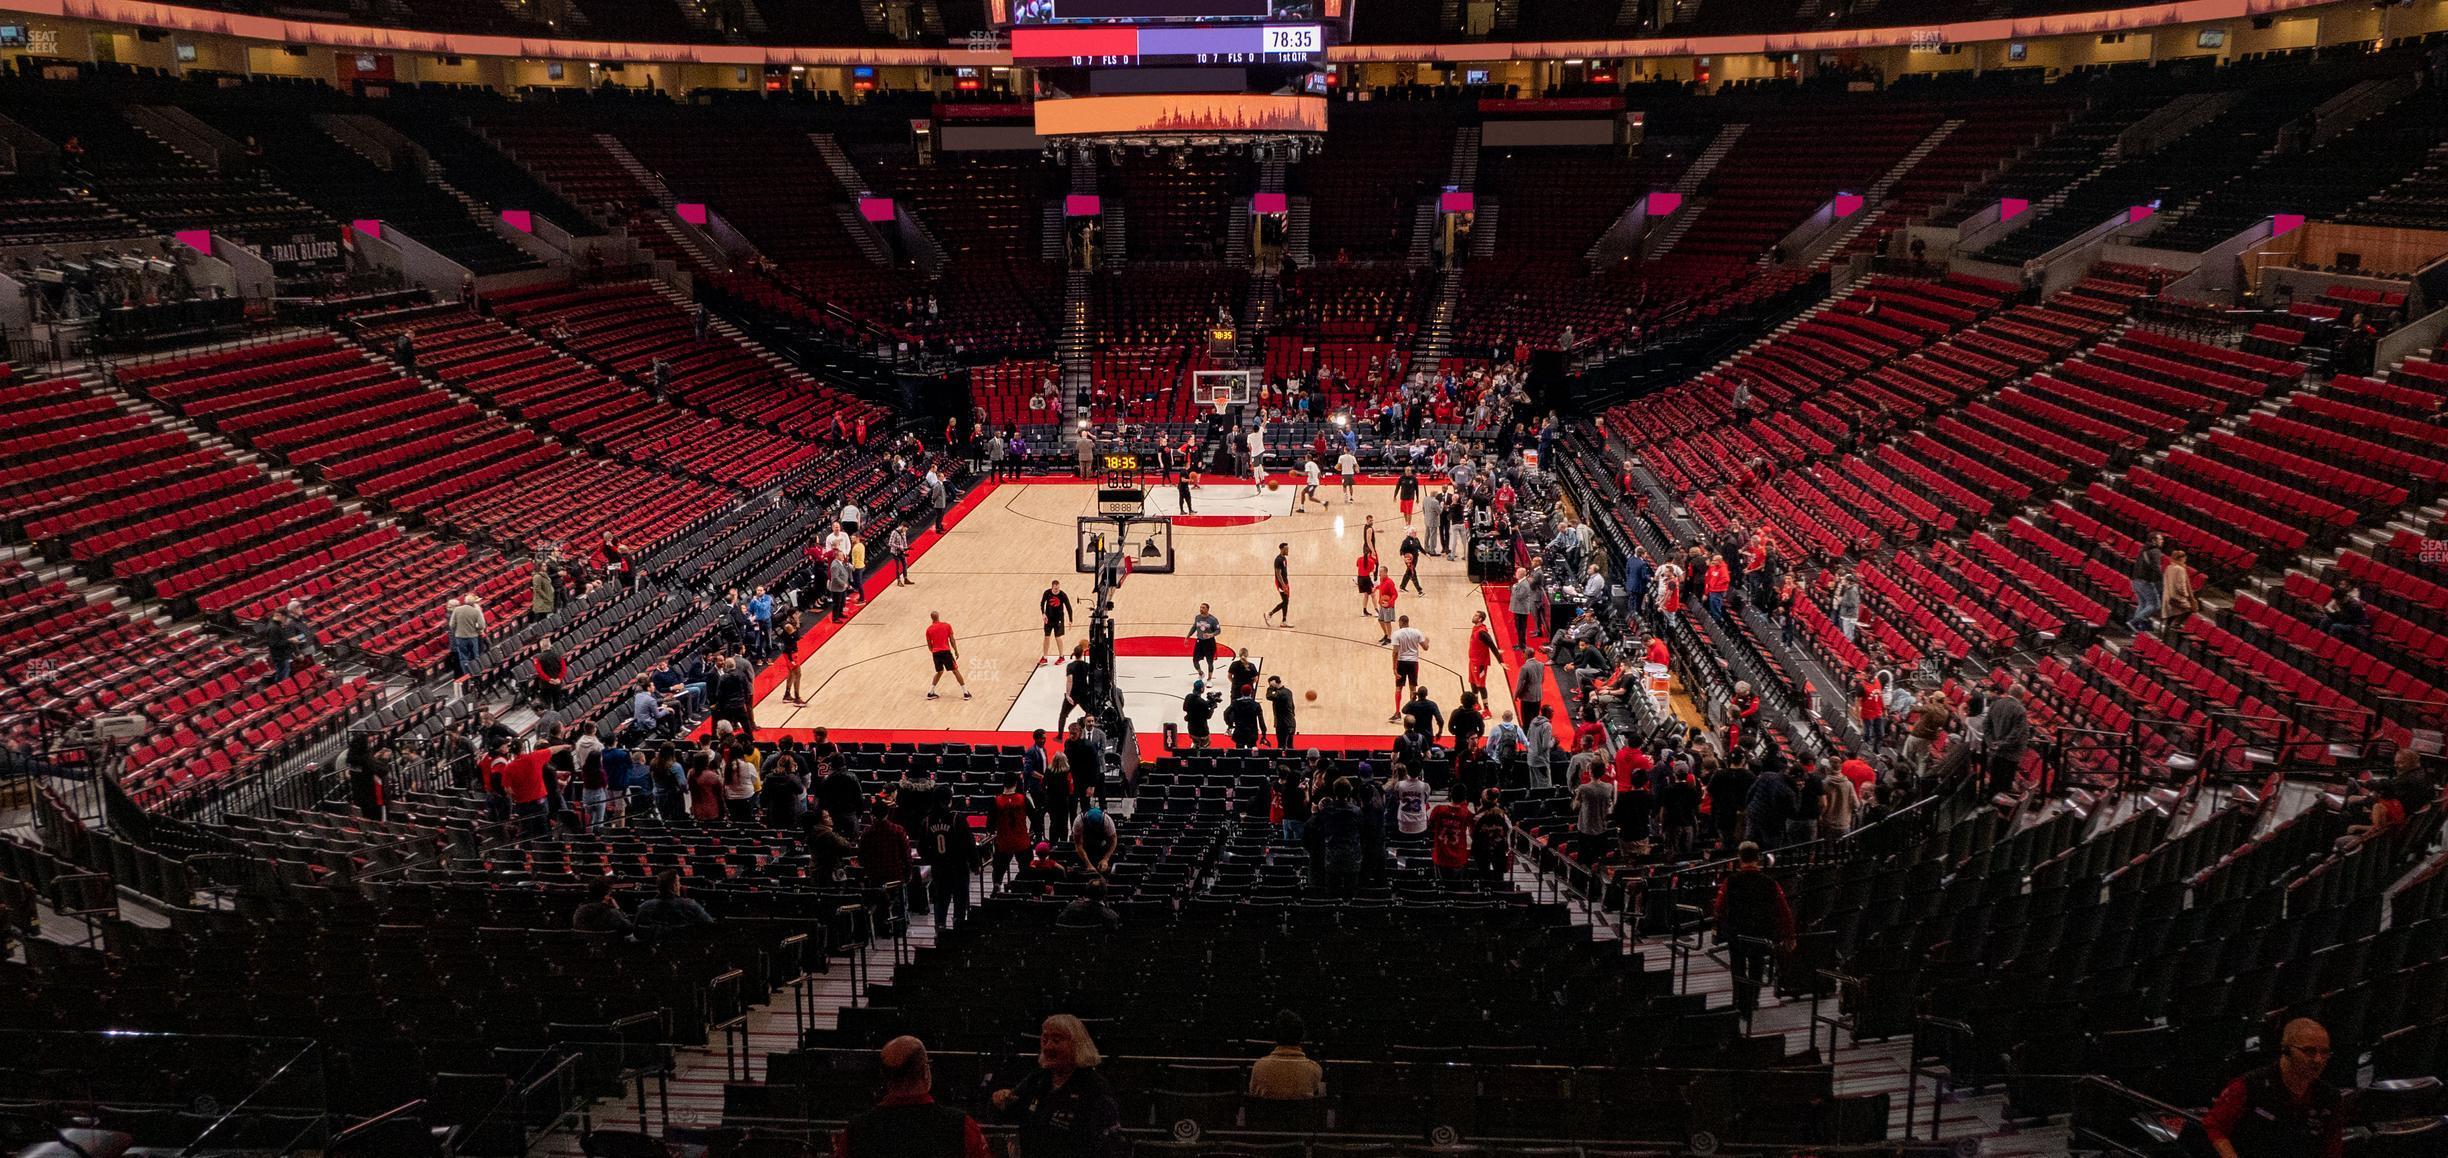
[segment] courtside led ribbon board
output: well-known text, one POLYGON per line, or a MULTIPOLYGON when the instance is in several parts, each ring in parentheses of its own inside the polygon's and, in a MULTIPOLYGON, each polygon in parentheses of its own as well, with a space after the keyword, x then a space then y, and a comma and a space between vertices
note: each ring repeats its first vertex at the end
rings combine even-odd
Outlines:
POLYGON ((1683 200, 1683 195, 1677 192, 1661 191, 1647 194, 1647 212, 1652 218, 1671 215, 1678 210, 1683 200))
POLYGON ((703 203, 683 203, 675 204, 675 212, 680 219, 692 225, 704 226, 708 220, 708 211, 703 203))
POLYGON ((1091 194, 1069 194, 1065 196, 1064 206, 1066 217, 1083 217, 1096 216, 1101 213, 1101 197, 1091 194))
POLYGON ((1260 214, 1280 214, 1288 211, 1288 195, 1281 193, 1257 193, 1252 196, 1252 212, 1260 214))
POLYGON ((880 224, 893 222, 896 218, 896 207, 893 199, 885 197, 862 197, 857 201, 861 216, 867 222, 880 224))
POLYGON ((505 224, 517 231, 526 234, 533 234, 533 223, 531 211, 511 209, 501 211, 501 217, 505 224))

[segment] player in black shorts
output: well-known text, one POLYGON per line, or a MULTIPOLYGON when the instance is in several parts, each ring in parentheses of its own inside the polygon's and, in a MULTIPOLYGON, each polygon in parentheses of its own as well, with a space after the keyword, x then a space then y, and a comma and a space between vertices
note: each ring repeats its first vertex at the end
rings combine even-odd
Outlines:
POLYGON ((1289 596, 1288 543, 1279 543, 1278 553, 1273 562, 1274 583, 1279 597, 1278 603, 1262 618, 1262 622, 1280 615, 1282 619, 1281 626, 1289 628, 1289 596))
POLYGON ((1075 611, 1069 595, 1061 590, 1059 580, 1050 581, 1049 588, 1041 594, 1040 604, 1044 622, 1044 632, 1041 647, 1041 663, 1060 663, 1065 652, 1061 642, 1075 611))
POLYGON ((1204 679, 1212 680, 1218 651, 1218 638, 1220 634, 1220 621, 1212 614, 1209 603, 1201 603, 1187 635, 1193 642, 1192 662, 1194 670, 1203 670, 1204 679))
POLYGON ((1087 699, 1094 666, 1090 663, 1088 643, 1077 645, 1065 670, 1065 693, 1058 717, 1057 732, 1062 731, 1070 713, 1076 710, 1088 715, 1087 699))

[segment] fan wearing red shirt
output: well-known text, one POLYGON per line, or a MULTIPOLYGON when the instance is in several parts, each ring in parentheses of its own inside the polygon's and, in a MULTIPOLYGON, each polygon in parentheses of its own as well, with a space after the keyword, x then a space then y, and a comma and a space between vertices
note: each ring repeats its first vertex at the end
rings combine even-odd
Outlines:
POLYGON ((1472 617, 1468 650, 1468 682, 1471 690, 1485 703, 1487 697, 1486 674, 1492 665, 1496 645, 1484 611, 1475 611, 1472 617))
POLYGON ((944 674, 951 673, 961 688, 963 700, 971 699, 972 695, 966 687, 965 677, 958 667, 957 648, 952 627, 941 620, 939 612, 929 611, 929 623, 923 633, 932 658, 933 674, 925 697, 930 700, 939 698, 935 689, 944 674))
POLYGON ((1635 746, 1627 744, 1618 749, 1613 759, 1612 772, 1613 783, 1619 792, 1630 792, 1636 775, 1650 771, 1654 766, 1654 761, 1649 755, 1635 746))
POLYGON ((1669 649, 1661 637, 1651 637, 1648 642, 1645 656, 1647 664, 1661 667, 1667 666, 1670 661, 1669 649))
POLYGON ((1713 556, 1704 573, 1704 600, 1712 617, 1722 619, 1725 614, 1725 595, 1730 586, 1730 570, 1721 556, 1713 556))
POLYGON ((1875 752, 1881 750, 1885 736, 1885 688, 1875 674, 1864 677, 1856 694, 1857 713, 1861 722, 1865 742, 1869 751, 1875 752))
POLYGON ((1458 780, 1449 789, 1447 802, 1432 809, 1427 819, 1433 866, 1441 879, 1460 880, 1470 863, 1471 833, 1477 819, 1469 804, 1469 788, 1458 780))
POLYGON ((501 782, 511 803, 511 811, 528 835, 542 835, 549 829, 550 819, 548 765, 555 754, 567 750, 567 744, 534 749, 513 759, 500 768, 501 782))
POLYGON ((1375 580, 1378 570, 1378 561, 1373 552, 1364 550, 1356 561, 1356 585, 1361 598, 1361 611, 1364 616, 1372 614, 1374 610, 1373 596, 1375 589, 1375 580))

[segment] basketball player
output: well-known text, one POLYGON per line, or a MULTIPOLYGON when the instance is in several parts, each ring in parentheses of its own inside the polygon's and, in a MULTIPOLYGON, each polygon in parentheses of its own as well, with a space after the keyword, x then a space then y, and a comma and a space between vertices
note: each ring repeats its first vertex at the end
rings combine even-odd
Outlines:
POLYGON ((1407 528, 1397 552, 1404 562, 1404 573, 1399 586, 1424 594, 1424 587, 1417 578, 1417 565, 1424 548, 1415 529, 1407 528))
POLYGON ((1203 670, 1205 680, 1213 681, 1221 622, 1211 613, 1209 604, 1202 602, 1187 634, 1193 642, 1192 666, 1195 672, 1203 670))
POLYGON ((1303 485, 1295 509, 1296 513, 1305 511, 1308 502, 1318 502, 1321 506, 1330 508, 1331 502, 1320 498, 1316 492, 1322 477, 1321 468, 1314 457, 1306 457, 1302 463, 1303 485))
POLYGON ((939 698, 936 688, 944 674, 951 673, 962 690, 962 699, 967 700, 972 698, 958 665, 957 647, 951 625, 942 621, 939 612, 929 611, 929 623, 924 633, 932 658, 934 670, 926 696, 930 701, 939 698))
POLYGON ((1364 549, 1356 562, 1357 573, 1356 578, 1360 601, 1361 614, 1366 617, 1374 614, 1376 605, 1374 599, 1376 573, 1379 569, 1376 557, 1364 549))
POLYGON ((1468 657, 1468 682, 1471 689, 1483 703, 1487 701, 1486 676, 1498 647, 1488 623, 1486 611, 1473 612, 1471 624, 1468 657))
POLYGON ((1347 502, 1354 501, 1354 488, 1358 465, 1357 457, 1348 447, 1338 456, 1336 464, 1344 496, 1347 502))
POLYGON ((1041 643, 1041 663, 1059 663, 1064 655, 1063 640, 1069 622, 1074 616, 1074 606, 1068 594, 1062 591, 1058 580, 1053 580, 1039 598, 1043 617, 1043 639, 1041 643))
POLYGON ((1262 617, 1262 622, 1281 616, 1282 620, 1281 626, 1289 628, 1289 584, 1288 543, 1279 543, 1278 553, 1273 562, 1274 583, 1279 596, 1278 604, 1262 617))
POLYGON ((1373 515, 1366 515, 1364 519, 1361 535, 1364 552, 1372 557, 1378 556, 1377 541, 1377 533, 1373 515))
POLYGON ((1191 494, 1193 471, 1190 467, 1186 467, 1175 476, 1175 483, 1179 512, 1185 514, 1194 514, 1195 510, 1191 494))
MULTIPOLYGON (((1419 677, 1420 655, 1430 647, 1424 633, 1410 626, 1408 616, 1400 616, 1390 638, 1394 664, 1394 687, 1396 712, 1388 717, 1388 722, 1401 722, 1406 688, 1422 687, 1419 677)), ((1386 614, 1391 616, 1391 604, 1386 614)))
POLYGON ((1390 644, 1396 615, 1396 606, 1399 599, 1399 590, 1391 573, 1379 567, 1374 594, 1377 617, 1381 628, 1381 645, 1390 644))
POLYGON ((1411 519, 1419 496, 1419 481, 1416 474, 1410 467, 1406 466, 1395 484, 1395 492, 1400 512, 1407 523, 1411 519))
POLYGON ((1093 678, 1093 666, 1089 659, 1089 644, 1083 641, 1076 646, 1065 669, 1065 693, 1058 716, 1057 732, 1063 731, 1069 715, 1075 709, 1081 711, 1084 717, 1090 714, 1088 703, 1090 684, 1093 678))

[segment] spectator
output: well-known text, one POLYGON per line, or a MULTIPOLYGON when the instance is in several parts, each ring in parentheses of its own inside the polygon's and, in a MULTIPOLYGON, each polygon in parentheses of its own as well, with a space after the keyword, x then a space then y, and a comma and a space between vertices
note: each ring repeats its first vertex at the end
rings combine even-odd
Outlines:
POLYGON ((1869 673, 1864 676, 1855 694, 1855 713, 1860 722, 1865 746, 1869 752, 1876 753, 1883 749, 1886 736, 1885 704, 1887 676, 1883 673, 1869 673))
POLYGON ((760 770, 755 760, 751 759, 751 748, 743 742, 734 741, 725 751, 721 771, 725 815, 734 822, 747 823, 754 821, 761 780, 760 770))
POLYGON ((759 788, 759 801, 763 822, 767 827, 794 831, 800 827, 806 810, 807 788, 797 771, 797 761, 788 755, 778 755, 771 770, 763 774, 759 788))
POLYGON ((1023 862, 1030 845, 1034 808, 1024 789, 1023 773, 1015 772, 1005 776, 1001 792, 992 800, 988 826, 992 834, 992 880, 998 890, 1014 866, 1023 862))
POLYGON ((1476 818, 1471 807, 1469 788, 1458 780, 1448 787, 1447 801, 1431 811, 1428 820, 1432 864, 1439 878, 1448 881, 1460 880, 1470 865, 1472 854, 1471 840, 1476 818))
MULTIPOLYGON (((2029 722, 2020 687, 2010 686, 1989 701, 1982 725, 1982 734, 1987 776, 1987 790, 1994 795, 2014 790, 2029 737, 2029 722)), ((2168 604, 2171 617, 2175 615, 2175 603, 2168 604)), ((2180 561, 2182 551, 2173 553, 2180 561)))
POLYGON ((889 903, 904 888, 910 877, 911 843, 906 830, 886 811, 879 811, 858 839, 858 857, 868 887, 884 890, 889 903))
POLYGON ((842 869, 856 852, 854 844, 834 826, 831 815, 821 807, 807 812, 803 836, 810 858, 810 878, 822 882, 831 882, 840 878, 842 869))
POLYGON ((1119 1107, 1109 1085, 1095 1068, 1102 1059, 1087 1031, 1075 1016, 1060 1013, 1044 1020, 1039 1037, 1038 1070, 1013 1088, 994 1091, 990 1099, 998 1112, 1019 1124, 1019 1151, 1028 1158, 1105 1158, 1123 1147, 1119 1107))
POLYGON ((508 761, 499 771, 500 782, 509 802, 511 815, 519 820, 524 834, 531 836, 543 835, 548 831, 552 812, 550 763, 555 755, 568 752, 568 745, 551 745, 537 748, 508 761))
POLYGON ((627 915, 622 912, 613 898, 614 881, 609 877, 602 877, 591 881, 588 887, 589 900, 576 909, 572 918, 572 926, 576 931, 635 935, 636 926, 627 915))
POLYGON ((1798 817, 1797 797, 1793 785, 1782 769, 1771 767, 1760 774, 1753 782, 1743 808, 1745 822, 1744 840, 1764 848, 1785 843, 1791 825, 1798 817))
POLYGON ((447 604, 446 616, 451 648, 459 676, 463 678, 473 675, 482 658, 484 648, 483 633, 487 626, 478 595, 471 593, 447 604))
POLYGON ((682 895, 682 881, 677 871, 667 870, 656 876, 656 897, 640 904, 635 923, 641 929, 661 929, 711 925, 715 920, 699 903, 682 895))
POLYGON ((2193 575, 2187 561, 2187 552, 2180 547, 2168 552, 2166 565, 2163 571, 2161 592, 2162 632, 2172 637, 2179 633, 2186 619, 2199 608, 2193 575))
POLYGON ((1337 899, 1348 899, 1355 895, 1363 864, 1363 818, 1354 798, 1354 784, 1349 778, 1336 780, 1315 810, 1304 834, 1322 866, 1326 894, 1337 899))
POLYGON ((1115 822, 1101 806, 1094 793, 1082 794, 1083 809, 1072 829, 1071 838, 1083 870, 1092 877, 1104 877, 1109 873, 1112 860, 1118 848, 1118 834, 1115 822))
POLYGON ((1612 780, 1593 766, 1585 768, 1573 795, 1576 812, 1575 826, 1577 857, 1586 863, 1595 863, 1606 855, 1612 842, 1612 819, 1618 793, 1612 780))
POLYGON ((1757 843, 1746 841, 1737 849, 1737 866, 1722 881, 1713 906, 1719 938, 1728 946, 1734 978, 1734 1005, 1746 1021, 1757 1008, 1759 987, 1765 979, 1771 952, 1791 952, 1795 941, 1795 921, 1783 887, 1764 873, 1762 850, 1757 843))
POLYGON ((1306 1032, 1305 1022, 1294 1011, 1282 1010, 1275 1017, 1275 1049, 1252 1063, 1247 1093, 1250 1098, 1265 1100, 1307 1100, 1321 1098, 1326 1094, 1322 1068, 1301 1048, 1306 1032))
POLYGON ((2283 1026, 2278 1061, 2239 1076, 2224 1087, 2201 1120, 2201 1132, 2218 1158, 2340 1158, 2344 1154, 2343 1135, 2345 1112, 2341 1094, 2321 1080, 2332 1059, 2331 1039, 2323 1026, 2308 1018, 2296 1018, 2283 1026))
POLYGON ((547 561, 540 558, 531 571, 531 598, 529 615, 540 618, 551 615, 555 609, 557 590, 551 570, 547 561))
POLYGON ((383 821, 388 795, 388 781, 392 772, 392 764, 387 747, 378 747, 371 733, 357 731, 350 734, 344 756, 346 774, 352 803, 361 817, 376 821, 383 821))
POLYGON ((989 1158, 989 1150, 977 1123, 965 1112, 938 1104, 933 1097, 931 1065, 925 1046, 914 1036, 901 1036, 888 1041, 879 1052, 880 1071, 884 1092, 874 1108, 849 1120, 835 1139, 834 1158, 989 1158))
POLYGON ((2164 533, 2153 532, 2139 552, 2128 577, 2137 603, 2134 611, 2127 625, 2137 634, 2152 630, 2160 606, 2166 562, 2164 533))
POLYGON ((691 756, 689 780, 689 817, 700 822, 719 820, 724 816, 723 778, 716 757, 710 752, 702 749, 691 756))
POLYGON ((1902 758, 1909 775, 1916 779, 1925 774, 1932 751, 1953 718, 1953 709, 1940 688, 1933 687, 1926 690, 1915 707, 1902 758))
POLYGON ((929 871, 929 890, 937 929, 948 928, 952 919, 966 921, 969 905, 969 888, 978 860, 977 841, 966 818, 955 811, 953 792, 948 784, 937 789, 923 826, 920 854, 929 871))
POLYGON ((557 649, 553 636, 547 635, 542 638, 538 651, 532 659, 531 699, 543 710, 557 711, 564 706, 568 671, 567 658, 557 649))
POLYGON ((1109 887, 1105 879, 1100 876, 1092 878, 1082 892, 1057 915, 1056 927, 1074 930, 1112 930, 1119 927, 1120 915, 1108 904, 1109 887))
POLYGON ((1858 787, 1847 770, 1860 761, 1856 758, 1847 761, 1836 776, 1825 778, 1821 793, 1821 804, 1818 819, 1820 836, 1829 840, 1840 839, 1850 832, 1858 821, 1861 804, 1858 787))
POLYGON ((1500 789, 1490 786, 1481 793, 1471 832, 1471 853, 1473 865, 1480 875, 1492 881, 1502 882, 1510 872, 1513 826, 1508 812, 1502 806, 1500 789))

